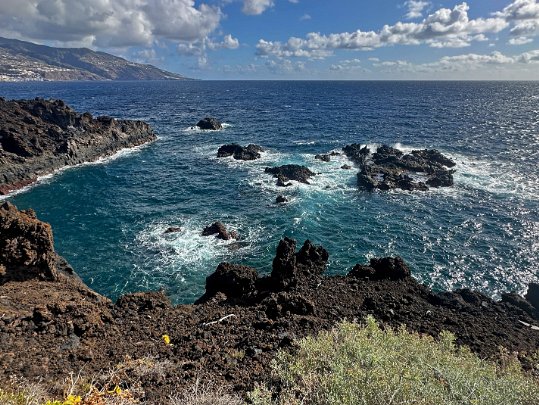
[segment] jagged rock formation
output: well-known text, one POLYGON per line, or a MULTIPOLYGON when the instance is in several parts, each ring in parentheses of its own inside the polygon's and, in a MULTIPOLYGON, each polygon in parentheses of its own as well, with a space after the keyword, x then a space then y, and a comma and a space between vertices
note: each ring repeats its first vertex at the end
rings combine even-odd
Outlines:
POLYGON ((291 183, 286 183, 292 180, 297 181, 302 183, 309 184, 308 179, 316 174, 304 166, 290 164, 271 168, 269 167, 265 168, 265 173, 271 174, 277 178, 277 185, 283 187, 291 185, 291 183))
POLYGON ((344 146, 343 150, 347 157, 355 163, 360 169, 357 178, 359 188, 370 191, 377 189, 381 190, 400 189, 411 191, 425 191, 432 187, 448 187, 453 185, 453 170, 448 169, 455 166, 454 162, 436 150, 413 150, 410 154, 405 154, 400 150, 384 145, 377 148, 376 152, 372 154, 368 147, 357 144, 344 146))
POLYGON ((497 357, 501 345, 522 358, 539 347, 539 332, 531 327, 539 324, 537 295, 538 285, 532 284, 525 298, 512 293, 501 301, 494 301, 482 294, 465 289, 453 292, 435 293, 415 280, 401 258, 372 259, 368 265, 358 265, 346 276, 324 276, 329 254, 325 249, 306 241, 297 252, 295 240, 285 238, 279 243, 270 275, 260 276, 254 268, 236 264, 223 263, 206 279, 206 294, 194 305, 172 305, 163 292, 129 293, 113 303, 89 289, 74 275, 61 270, 61 261, 54 252, 50 227, 35 218, 32 212, 20 212, 9 203, 0 207, 0 264, 13 274, 0 282, 0 340, 2 347, 0 358, 0 384, 7 384, 13 376, 22 376, 29 381, 37 380, 53 386, 71 374, 93 377, 119 364, 151 360, 158 367, 142 380, 147 403, 168 405, 171 394, 193 386, 198 381, 225 384, 242 393, 252 390, 255 383, 271 379, 271 361, 278 349, 293 349, 294 340, 330 328, 341 319, 360 320, 371 314, 385 325, 396 327, 404 324, 411 330, 436 336, 444 329, 457 335, 457 343, 467 345, 482 357, 497 357), (170 336, 170 345, 163 343, 162 334, 170 336), (17 277, 14 272, 31 276, 17 277), (56 273, 53 269, 56 256, 56 273))
POLYGON ((257 145, 251 144, 245 147, 237 144, 228 144, 220 147, 217 153, 217 157, 226 157, 233 156, 234 159, 239 160, 255 160, 261 158, 260 152, 263 152, 263 148, 257 145))
POLYGON ((86 48, 56 48, 13 39, 4 38, 0 37, 0 81, 44 81, 105 80, 190 80, 179 74, 168 72, 151 65, 135 63, 119 57, 103 52, 96 52, 86 48))
POLYGON ((0 98, 0 194, 4 194, 35 182, 38 176, 48 174, 63 167, 93 161, 113 154, 122 149, 140 145, 155 140, 156 136, 148 124, 140 121, 117 120, 111 117, 93 117, 88 113, 80 114, 74 111, 61 100, 46 100, 42 99, 10 101, 0 98))

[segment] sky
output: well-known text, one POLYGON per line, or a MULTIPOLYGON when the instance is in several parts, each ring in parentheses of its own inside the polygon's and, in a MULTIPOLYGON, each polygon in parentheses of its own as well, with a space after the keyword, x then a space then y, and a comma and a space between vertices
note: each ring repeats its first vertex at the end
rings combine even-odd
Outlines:
POLYGON ((0 0, 0 36, 25 40, 47 45, 66 47, 86 47, 115 54, 140 63, 147 63, 194 78, 205 79, 353 80, 409 79, 414 80, 482 80, 539 80, 539 0, 473 0, 466 1, 388 0, 46 0, 0 0))

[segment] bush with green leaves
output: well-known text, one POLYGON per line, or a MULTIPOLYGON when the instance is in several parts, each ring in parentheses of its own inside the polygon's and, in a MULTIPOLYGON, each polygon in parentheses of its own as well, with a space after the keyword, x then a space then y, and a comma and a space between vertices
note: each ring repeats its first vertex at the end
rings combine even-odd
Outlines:
POLYGON ((504 361, 497 363, 480 359, 468 349, 455 346, 455 336, 443 331, 438 339, 409 332, 403 327, 395 331, 389 328, 382 330, 373 318, 369 316, 364 327, 346 322, 340 324, 332 330, 299 341, 299 349, 294 355, 281 351, 274 362, 274 371, 282 383, 276 400, 271 398, 271 391, 266 387, 259 387, 249 395, 254 404, 310 404, 317 405, 366 404, 370 405, 407 404, 490 405, 499 404, 526 405, 539 404, 539 385, 537 380, 523 373, 519 362, 510 356, 504 356, 504 361))

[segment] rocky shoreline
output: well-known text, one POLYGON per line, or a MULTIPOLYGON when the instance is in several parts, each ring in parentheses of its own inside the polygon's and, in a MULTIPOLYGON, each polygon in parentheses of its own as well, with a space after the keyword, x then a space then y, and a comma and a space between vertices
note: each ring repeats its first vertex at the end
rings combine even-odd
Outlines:
POLYGON ((435 293, 415 280, 400 257, 373 259, 367 264, 357 264, 346 276, 324 276, 329 253, 322 247, 307 241, 298 249, 294 240, 284 238, 277 247, 271 274, 262 276, 255 269, 238 264, 223 263, 206 279, 206 293, 193 305, 172 305, 163 292, 143 292, 125 295, 115 303, 89 289, 62 258, 55 254, 50 226, 38 220, 32 210, 21 211, 6 201, 0 208, 0 381, 7 384, 14 375, 48 384, 52 389, 71 373, 92 377, 120 364, 125 368, 144 361, 159 365, 159 371, 147 374, 143 381, 147 403, 164 404, 170 394, 191 386, 197 380, 223 384, 240 393, 251 391, 256 383, 271 380, 270 363, 278 349, 294 350, 294 340, 329 328, 342 319, 361 321, 370 314, 385 325, 396 326, 404 324, 411 330, 436 336, 444 329, 457 335, 457 342, 468 346, 482 357, 496 358, 500 347, 517 352, 525 367, 529 367, 526 355, 539 349, 539 285, 531 284, 527 295, 504 294, 501 301, 495 301, 484 295, 467 289, 451 292, 435 293))
POLYGON ((120 120, 105 116, 95 118, 89 113, 78 114, 61 100, 46 100, 38 98, 31 100, 16 100, 10 101, 0 98, 0 195, 6 194, 36 182, 39 176, 46 175, 65 167, 93 161, 110 156, 123 149, 138 146, 156 139, 156 135, 147 123, 140 121, 120 120))

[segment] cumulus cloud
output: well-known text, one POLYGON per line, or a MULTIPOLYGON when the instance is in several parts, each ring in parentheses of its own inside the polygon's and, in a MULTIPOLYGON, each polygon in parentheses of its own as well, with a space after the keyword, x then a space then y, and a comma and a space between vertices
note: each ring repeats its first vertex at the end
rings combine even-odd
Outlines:
POLYGON ((0 34, 7 36, 28 39, 67 42, 78 42, 99 47, 120 47, 151 44, 155 39, 168 39, 182 41, 195 41, 206 37, 218 27, 222 14, 219 8, 202 4, 196 8, 194 0, 154 0, 150 2, 143 0, 96 0, 91 2, 75 0, 1 0, 0 5, 0 34))
POLYGON ((274 4, 272 0, 244 0, 242 10, 244 14, 251 15, 259 15, 263 13, 267 9, 273 6, 274 4))
POLYGON ((208 40, 207 42, 208 48, 213 49, 236 49, 240 46, 239 41, 237 38, 231 37, 233 36, 229 34, 224 36, 223 40, 220 42, 215 42, 208 40))
POLYGON ((469 7, 466 3, 462 3, 452 9, 442 8, 429 15, 419 23, 407 23, 399 22, 393 25, 385 25, 380 31, 361 31, 338 33, 326 35, 318 33, 310 33, 304 38, 292 37, 286 42, 259 40, 257 47, 257 54, 263 56, 290 57, 324 57, 332 54, 335 49, 364 50, 370 50, 384 46, 397 45, 412 45, 427 44, 433 47, 462 47, 470 45, 471 41, 486 40, 485 34, 499 32, 507 27, 508 23, 505 18, 499 17, 470 19, 468 15, 469 7))
POLYGON ((208 64, 207 50, 228 49, 237 49, 240 45, 238 39, 229 34, 228 34, 223 37, 222 41, 214 41, 208 38, 204 38, 196 41, 186 41, 180 42, 177 46, 178 53, 187 56, 198 57, 198 64, 196 68, 205 68, 208 64))
POLYGON ((394 72, 396 71, 403 72, 423 73, 428 72, 456 71, 464 72, 479 69, 487 65, 500 67, 514 65, 524 65, 534 63, 539 63, 539 49, 514 56, 508 56, 496 51, 489 54, 478 54, 472 53, 453 56, 447 56, 443 57, 436 62, 420 64, 415 64, 408 61, 401 60, 377 62, 373 63, 373 67, 377 67, 382 70, 394 72))
POLYGON ((311 20, 312 16, 311 18, 311 15, 307 14, 305 14, 300 17, 300 21, 311 20))
POLYGON ((422 17, 423 13, 423 10, 429 6, 430 2, 422 0, 409 0, 405 2, 405 6, 407 7, 408 11, 406 15, 404 16, 408 19, 413 19, 417 18, 422 17))
MULTIPOLYGON (((509 34, 519 38, 517 39, 510 40, 510 44, 523 44, 525 40, 532 36, 536 36, 539 32, 539 2, 536 0, 515 0, 501 11, 494 13, 494 16, 498 18, 503 18, 507 21, 513 24, 509 34)), ((532 42, 530 40, 526 42, 532 42)))

